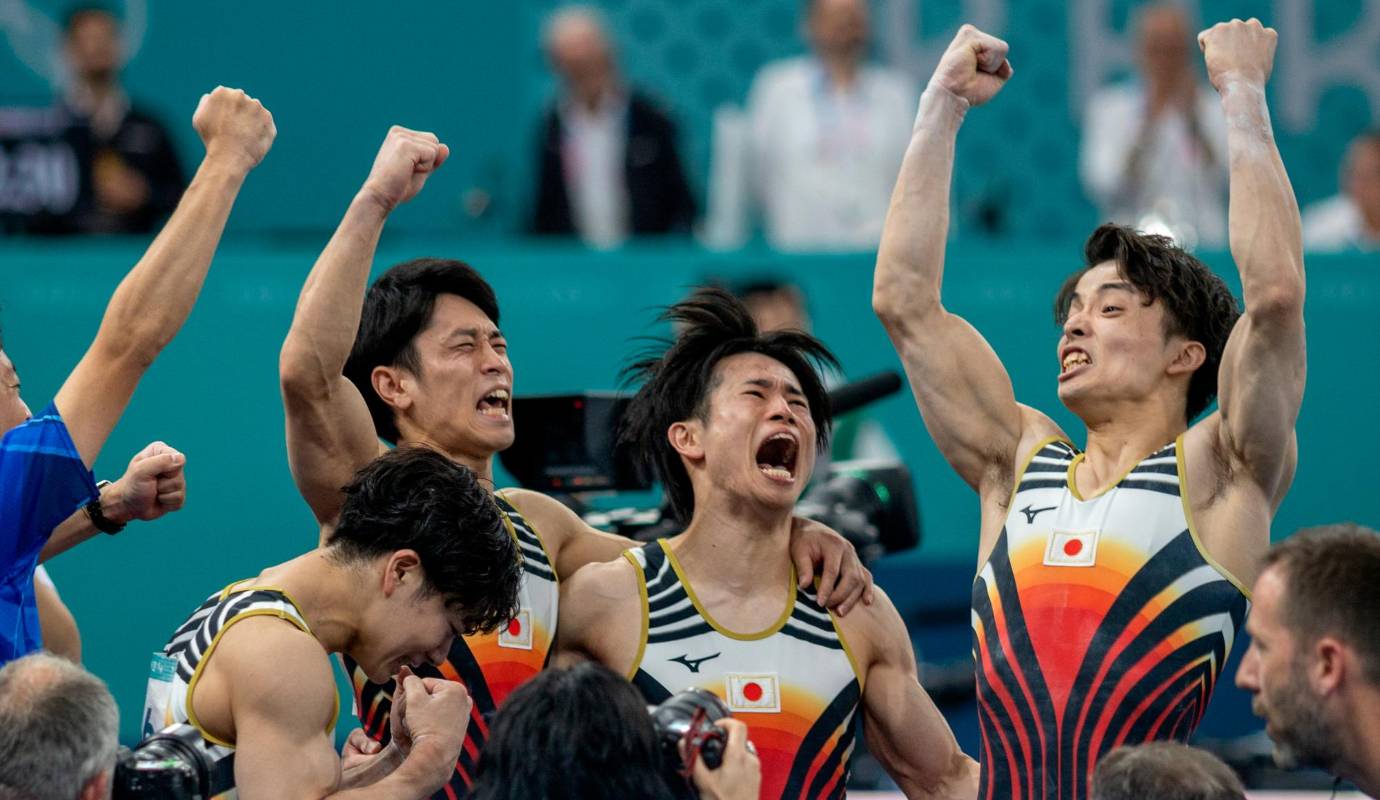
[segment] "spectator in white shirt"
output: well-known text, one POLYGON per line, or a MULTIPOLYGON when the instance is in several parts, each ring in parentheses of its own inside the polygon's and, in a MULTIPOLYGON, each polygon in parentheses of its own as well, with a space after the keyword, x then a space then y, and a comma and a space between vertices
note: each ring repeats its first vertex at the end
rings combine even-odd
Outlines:
POLYGON ((1302 218, 1304 247, 1311 252, 1337 252, 1349 250, 1373 251, 1380 250, 1380 128, 1363 134, 1354 139, 1348 148, 1342 172, 1342 194, 1310 205, 1304 212, 1302 218))
POLYGON ((688 233, 696 210, 677 151, 675 124, 646 96, 622 83, 614 51, 599 14, 591 8, 572 6, 556 12, 547 23, 543 42, 549 59, 562 84, 562 93, 544 117, 539 144, 536 199, 531 232, 549 235, 578 235, 585 243, 599 247, 614 247, 631 235, 688 233))
POLYGON ((866 0, 807 0, 806 30, 812 54, 765 65, 755 79, 748 99, 748 157, 752 203, 759 209, 766 237, 772 245, 785 250, 872 250, 878 245, 890 195, 908 140, 919 97, 914 80, 900 72, 866 63, 870 25, 866 0))
POLYGON ((1085 190, 1097 202, 1102 219, 1173 236, 1182 246, 1216 248, 1226 246, 1227 171, 1225 122, 1216 94, 1197 77, 1193 32, 1183 9, 1173 4, 1159 4, 1140 9, 1135 24, 1140 75, 1132 84, 1107 87, 1095 93, 1086 107, 1080 170, 1085 190))

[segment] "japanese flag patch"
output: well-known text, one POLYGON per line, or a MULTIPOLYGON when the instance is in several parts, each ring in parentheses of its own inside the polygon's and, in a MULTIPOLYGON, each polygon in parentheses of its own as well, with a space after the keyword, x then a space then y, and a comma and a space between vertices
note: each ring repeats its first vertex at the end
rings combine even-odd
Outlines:
POLYGON ((533 636, 530 610, 524 608, 500 630, 498 638, 498 645, 503 648, 531 650, 533 646, 533 636))
POLYGON ((781 711, 780 693, 777 673, 758 673, 754 674, 730 673, 727 676, 728 706, 735 713, 772 713, 781 711))
POLYGON ((1043 562, 1045 566, 1066 567, 1089 567, 1094 566, 1098 539, 1098 531, 1075 532, 1055 531, 1049 537, 1043 562))

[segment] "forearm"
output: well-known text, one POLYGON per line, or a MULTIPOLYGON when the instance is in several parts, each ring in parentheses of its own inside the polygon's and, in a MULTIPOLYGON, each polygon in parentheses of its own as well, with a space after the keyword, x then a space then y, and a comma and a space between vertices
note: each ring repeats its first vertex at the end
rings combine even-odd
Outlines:
POLYGON ((109 349, 129 352, 148 364, 174 336, 188 317, 202 286, 225 225, 249 169, 233 161, 208 158, 203 161, 173 214, 142 258, 120 284, 111 299, 95 341, 109 349))
POLYGON ((1300 214, 1291 185, 1274 140, 1264 90, 1261 85, 1243 80, 1229 80, 1223 87, 1221 98, 1226 119, 1230 180, 1229 233, 1231 253, 1240 271, 1245 302, 1248 311, 1258 311, 1263 306, 1282 302, 1301 306, 1303 291, 1303 264, 1300 214))
POLYGON ((949 201, 957 133, 968 108, 967 101, 941 88, 931 87, 923 94, 912 135, 891 200, 879 250, 873 297, 874 308, 884 321, 895 321, 899 315, 923 314, 939 308, 944 253, 949 221, 949 201))
POLYGON ((366 764, 350 769, 342 769, 340 791, 367 787, 379 782, 397 770, 404 761, 401 751, 394 745, 390 743, 377 757, 372 759, 366 764))
POLYGON ((367 784, 341 785, 340 790, 328 796, 334 800, 390 800, 401 797, 426 797, 441 788, 447 780, 453 768, 453 759, 447 759, 439 749, 430 747, 425 742, 418 742, 413 745, 411 753, 386 774, 367 784))
MULTIPOLYGON (((39 558, 40 564, 88 540, 100 532, 95 526, 84 509, 79 508, 57 527, 41 551, 39 558)), ((108 519, 118 524, 127 523, 131 518, 129 512, 119 500, 120 496, 113 483, 101 489, 102 514, 108 519)))
POLYGON ((373 258, 387 215, 386 206, 362 190, 353 200, 339 226, 312 268, 300 296, 290 330, 283 346, 280 366, 285 385, 328 386, 341 375, 358 331, 362 303, 373 258))

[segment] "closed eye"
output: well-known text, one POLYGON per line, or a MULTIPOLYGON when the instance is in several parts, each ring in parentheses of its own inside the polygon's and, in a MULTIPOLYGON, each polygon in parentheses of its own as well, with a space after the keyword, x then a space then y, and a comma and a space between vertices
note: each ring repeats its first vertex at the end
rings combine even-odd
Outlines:
POLYGON ((1103 311, 1105 313, 1110 313, 1117 312, 1123 309, 1119 307, 1115 306, 1104 306, 1103 311))
POLYGON ((800 407, 801 408, 808 408, 808 405, 802 400, 791 400, 790 403, 791 405, 800 407))
POLYGON ((749 390, 745 392, 745 394, 761 399, 765 399, 765 396, 762 392, 754 390, 749 390))

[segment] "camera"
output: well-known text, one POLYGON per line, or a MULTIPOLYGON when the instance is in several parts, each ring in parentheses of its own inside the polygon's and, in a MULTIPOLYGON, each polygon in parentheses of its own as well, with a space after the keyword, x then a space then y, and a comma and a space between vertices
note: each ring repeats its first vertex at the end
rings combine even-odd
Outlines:
POLYGON ((232 749, 209 744, 195 727, 184 723, 171 726, 139 743, 133 750, 120 748, 114 773, 112 799, 119 800, 142 798, 174 798, 178 800, 207 800, 234 788, 234 754, 232 749))
POLYGON ((683 786, 689 797, 697 797, 689 780, 694 761, 701 760, 709 769, 718 769, 722 764, 727 738, 726 732, 714 724, 718 720, 731 717, 731 711, 720 698, 708 691, 697 688, 690 688, 674 694, 659 705, 649 709, 652 721, 663 756, 664 772, 669 784, 683 786))

